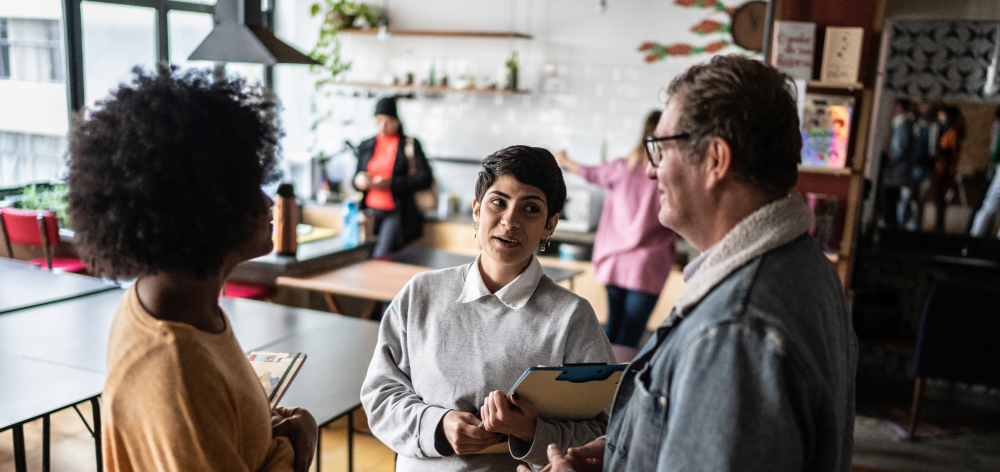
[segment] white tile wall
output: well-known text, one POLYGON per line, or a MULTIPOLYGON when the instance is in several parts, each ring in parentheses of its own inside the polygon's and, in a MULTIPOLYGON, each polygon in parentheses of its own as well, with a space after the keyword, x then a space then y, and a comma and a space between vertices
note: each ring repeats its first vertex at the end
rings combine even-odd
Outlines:
MULTIPOLYGON (((685 8, 660 0, 640 0, 610 3, 605 13, 595 13, 594 2, 575 0, 512 0, 507 2, 446 0, 393 0, 387 7, 392 28, 478 30, 517 30, 534 35, 533 40, 483 39, 393 36, 382 42, 372 36, 342 35, 342 55, 354 64, 343 78, 348 81, 377 82, 412 71, 418 81, 426 79, 433 62, 438 76, 445 72, 453 82, 460 73, 497 79, 511 50, 519 51, 521 87, 530 93, 520 96, 450 93, 399 101, 399 111, 407 133, 420 139, 428 156, 481 158, 506 145, 525 144, 560 149, 579 136, 599 147, 599 154, 609 160, 626 154, 637 143, 644 114, 663 106, 661 91, 673 77, 691 65, 709 59, 706 55, 647 64, 636 48, 643 42, 706 44, 716 39, 690 34, 689 28, 707 17, 726 22, 726 15, 696 8, 685 8), (542 77, 547 64, 555 67, 556 79, 547 81, 542 77)), ((303 158, 323 150, 339 149, 345 138, 356 143, 374 134, 373 108, 378 97, 345 87, 333 87, 329 97, 314 93, 312 85, 316 78, 303 66, 281 66, 276 71, 277 90, 285 105, 284 122, 288 134, 283 144, 288 158, 303 158), (315 104, 320 110, 333 109, 333 118, 313 132, 308 131, 316 116, 310 108, 315 104)), ((317 23, 307 13, 311 0, 280 1, 277 34, 305 51, 312 48, 317 23)), ((465 170, 455 172, 454 165, 436 168, 440 187, 468 198, 472 185, 465 170)), ((723 53, 743 52, 732 46, 723 53)))

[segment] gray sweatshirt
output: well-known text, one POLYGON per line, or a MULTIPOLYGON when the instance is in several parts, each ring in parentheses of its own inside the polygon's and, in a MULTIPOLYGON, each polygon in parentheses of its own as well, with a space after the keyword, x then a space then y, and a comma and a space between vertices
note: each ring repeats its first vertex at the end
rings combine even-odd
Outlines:
POLYGON ((537 421, 533 444, 510 437, 510 454, 442 455, 435 447, 435 432, 445 413, 451 409, 478 415, 486 395, 495 390, 507 391, 530 366, 593 362, 616 363, 611 347, 589 302, 545 277, 536 258, 518 278, 493 295, 486 290, 479 273, 477 261, 463 266, 417 274, 393 301, 383 317, 377 347, 360 396, 373 434, 398 453, 397 471, 513 471, 521 460, 537 466, 547 463, 546 446, 555 442, 561 449, 584 444, 606 433, 607 411, 587 422, 537 421))

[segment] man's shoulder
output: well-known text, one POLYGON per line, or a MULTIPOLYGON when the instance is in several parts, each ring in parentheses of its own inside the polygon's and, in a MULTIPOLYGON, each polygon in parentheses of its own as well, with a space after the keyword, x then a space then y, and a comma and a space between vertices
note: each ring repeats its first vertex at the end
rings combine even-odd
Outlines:
POLYGON ((722 324, 733 324, 746 327, 763 328, 766 333, 773 329, 797 331, 824 318, 834 318, 841 322, 849 322, 846 312, 846 301, 840 279, 830 262, 812 239, 805 235, 764 253, 735 271, 708 293, 700 303, 688 314, 683 331, 695 337, 722 324))

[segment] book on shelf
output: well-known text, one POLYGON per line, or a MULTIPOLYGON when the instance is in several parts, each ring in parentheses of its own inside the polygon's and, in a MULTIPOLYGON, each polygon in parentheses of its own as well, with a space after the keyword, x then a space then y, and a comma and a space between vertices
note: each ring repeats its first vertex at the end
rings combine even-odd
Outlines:
POLYGON ((864 29, 860 27, 826 27, 825 39, 821 67, 820 81, 826 83, 856 83, 858 78, 864 29))
POLYGON ((806 166, 840 169, 845 167, 855 98, 847 96, 806 94, 802 115, 800 119, 802 140, 801 165, 806 166))
POLYGON ((838 203, 838 198, 834 195, 830 195, 811 193, 805 193, 804 197, 806 201, 813 213, 814 219, 809 229, 809 233, 812 237, 823 250, 827 252, 831 251, 830 245, 834 231, 834 223, 836 218, 838 203))
POLYGON ((774 26, 773 43, 771 58, 772 65, 794 79, 808 80, 812 78, 814 52, 815 44, 815 30, 816 24, 811 22, 777 21, 774 26))
POLYGON ((306 354, 298 352, 280 352, 252 351, 247 357, 268 398, 272 408, 277 406, 306 359, 306 354))

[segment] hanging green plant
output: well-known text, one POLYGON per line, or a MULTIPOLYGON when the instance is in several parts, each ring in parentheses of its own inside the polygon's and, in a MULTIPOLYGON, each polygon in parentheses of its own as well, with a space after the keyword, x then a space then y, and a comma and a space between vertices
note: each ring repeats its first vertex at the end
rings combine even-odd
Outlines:
POLYGON ((317 88, 334 81, 336 77, 350 69, 351 63, 340 58, 341 46, 338 33, 345 29, 360 27, 376 27, 384 20, 381 13, 376 7, 362 3, 344 0, 322 0, 322 2, 313 4, 310 11, 312 17, 322 17, 318 40, 310 55, 322 65, 311 65, 309 70, 320 75, 316 83, 317 88))

